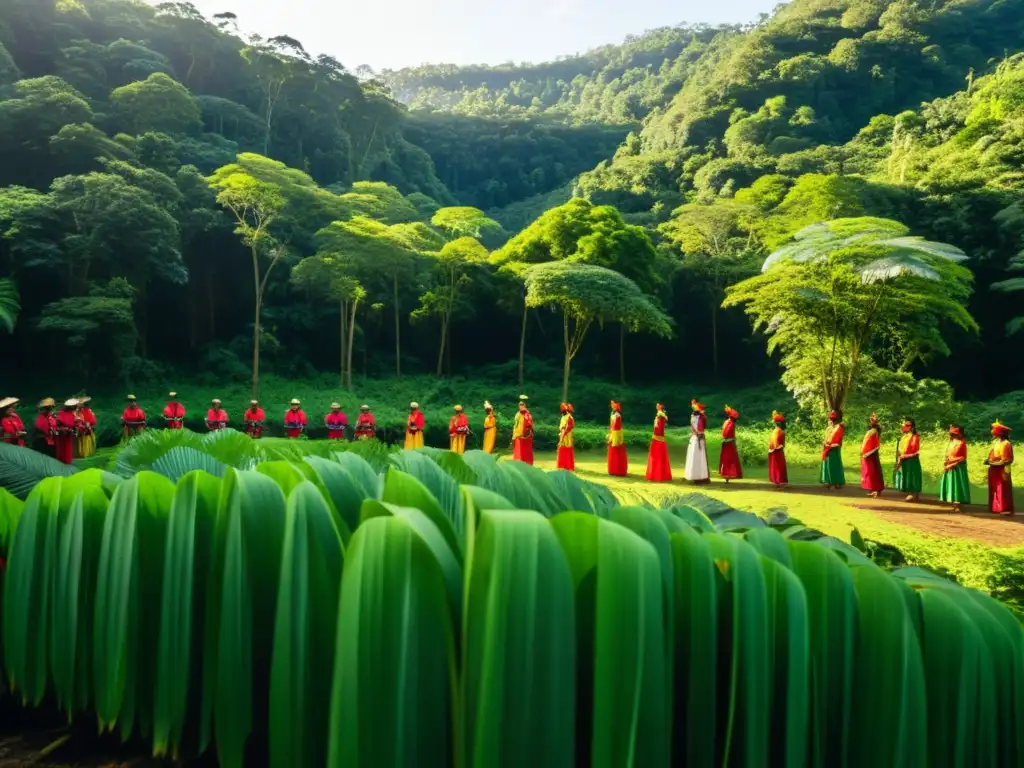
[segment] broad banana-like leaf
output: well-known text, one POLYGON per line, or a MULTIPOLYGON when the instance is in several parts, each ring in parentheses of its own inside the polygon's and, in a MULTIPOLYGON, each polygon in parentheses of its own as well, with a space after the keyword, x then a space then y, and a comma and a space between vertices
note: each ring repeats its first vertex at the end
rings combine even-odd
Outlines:
POLYGON ((193 471, 200 470, 216 477, 222 477, 229 466, 203 451, 189 446, 178 446, 171 449, 158 458, 149 466, 149 470, 164 476, 173 482, 177 482, 186 475, 193 471))
POLYGON ((0 442, 0 487, 20 499, 26 499, 29 494, 40 482, 49 477, 66 477, 74 474, 80 470, 72 466, 64 464, 53 458, 24 447, 16 446, 0 442))
POLYGON ((392 456, 391 460, 394 466, 421 482, 441 506, 449 520, 457 538, 462 539, 465 535, 465 511, 458 483, 442 467, 423 451, 404 451, 392 456))
MULTIPOLYGON (((396 469, 390 469, 386 477, 381 497, 382 501, 401 507, 409 507, 419 509, 433 522, 461 564, 463 557, 463 546, 464 538, 457 533, 455 525, 448 513, 431 494, 424 484, 414 477, 396 469)), ((464 527, 460 525, 458 531, 464 531, 464 527)))

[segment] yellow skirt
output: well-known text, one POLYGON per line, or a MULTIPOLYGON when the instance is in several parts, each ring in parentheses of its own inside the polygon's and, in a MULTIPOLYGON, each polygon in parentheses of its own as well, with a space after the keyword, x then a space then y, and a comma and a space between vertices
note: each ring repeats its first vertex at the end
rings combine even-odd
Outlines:
POLYGON ((485 429, 483 439, 482 449, 485 453, 492 454, 495 448, 497 431, 494 427, 491 429, 485 429))
POLYGON ((405 437, 404 449, 410 450, 424 447, 424 439, 422 431, 416 432, 414 433, 407 431, 405 437))
POLYGON ((78 457, 83 458, 91 456, 95 453, 95 437, 93 433, 78 435, 76 448, 78 457))
POLYGON ((466 442, 466 434, 456 434, 450 436, 450 451, 457 454, 464 454, 466 442))

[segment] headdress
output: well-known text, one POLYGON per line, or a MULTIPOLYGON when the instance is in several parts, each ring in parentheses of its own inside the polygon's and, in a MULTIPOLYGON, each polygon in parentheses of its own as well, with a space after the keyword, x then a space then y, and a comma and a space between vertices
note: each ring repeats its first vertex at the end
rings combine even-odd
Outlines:
POLYGON ((493 406, 492 405, 489 401, 485 400, 483 406, 485 410, 493 410, 493 406))
POLYGON ((0 400, 0 408, 6 408, 14 405, 19 402, 18 398, 8 397, 0 400))
POLYGON ((949 428, 949 434, 952 436, 962 437, 963 431, 962 433, 962 428, 958 425, 951 424, 949 428))
POLYGON ((126 400, 131 401, 136 401, 137 399, 135 395, 133 394, 129 394, 126 396, 126 400))
POLYGON ((564 402, 560 403, 560 410, 563 414, 568 412, 568 403, 564 402))
POLYGON ((364 404, 360 406, 361 411, 362 410, 366 410, 366 411, 370 410, 370 409, 369 405, 365 404, 364 404))
POLYGON ((692 410, 699 412, 703 412, 705 409, 705 405, 699 402, 695 399, 691 399, 691 406, 692 410))
POLYGON ((53 398, 48 397, 43 399, 39 402, 38 407, 41 408, 51 407, 55 406, 55 402, 53 398))
POLYGON ((341 405, 337 402, 332 402, 330 406, 331 409, 340 409, 341 405))
POLYGON ((880 426, 880 423, 877 414, 872 413, 869 418, 869 423, 873 426, 880 426))
POLYGON ((89 396, 83 396, 79 398, 78 397, 78 401, 79 405, 84 405, 90 402, 91 402, 92 398, 89 396))
POLYGON ((529 399, 527 395, 523 394, 522 393, 519 397, 519 401, 525 403, 529 399))
POLYGON ((832 410, 829 415, 829 419, 833 421, 839 421, 839 414, 836 410, 832 410))
POLYGON ((617 412, 621 412, 622 408, 620 403, 616 401, 612 400, 610 406, 612 410, 617 412))
POLYGON ((772 421, 775 423, 781 423, 785 421, 785 416, 777 411, 773 410, 772 417, 772 421))
POLYGON ((724 409, 724 413, 731 419, 739 419, 739 413, 734 409, 727 404, 724 409))
POLYGON ((294 398, 290 401, 290 405, 300 405, 300 400, 294 398))
POLYGON ((176 398, 177 396, 177 392, 172 391, 168 393, 168 394, 170 398, 176 398))
POLYGON ((1011 428, 1007 426, 1000 423, 998 419, 991 425, 992 430, 994 434, 999 434, 1008 435, 1012 431, 1011 428))
POLYGON ((64 408, 73 408, 78 406, 80 400, 73 398, 64 401, 64 408))
POLYGON ((259 402, 257 399, 253 399, 250 401, 250 405, 258 405, 258 401, 259 402))
POLYGON ((454 405, 454 406, 453 410, 457 412, 461 412, 465 409, 459 404, 454 405))
POLYGON ((574 408, 572 404, 570 403, 566 403, 566 406, 569 413, 574 413, 574 408))
POLYGON ((217 404, 218 405, 222 403, 222 401, 218 398, 213 398, 212 401, 213 404, 217 404))
POLYGON ((410 403, 410 409, 413 410, 419 409, 420 406, 419 406, 418 402, 414 401, 410 403))

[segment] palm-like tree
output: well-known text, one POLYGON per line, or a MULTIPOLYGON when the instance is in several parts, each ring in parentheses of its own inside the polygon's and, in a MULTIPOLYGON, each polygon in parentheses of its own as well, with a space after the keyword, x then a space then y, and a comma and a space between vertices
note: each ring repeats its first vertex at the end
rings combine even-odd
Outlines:
POLYGON ((9 279, 0 279, 0 326, 6 329, 8 333, 12 333, 15 326, 18 314, 20 310, 20 302, 17 287, 13 280, 9 279))

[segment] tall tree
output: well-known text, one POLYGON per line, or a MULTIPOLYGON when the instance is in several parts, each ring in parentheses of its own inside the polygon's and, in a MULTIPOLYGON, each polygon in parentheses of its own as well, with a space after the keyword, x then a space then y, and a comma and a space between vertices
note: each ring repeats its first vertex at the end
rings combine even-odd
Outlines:
POLYGON ((634 332, 644 331, 665 337, 672 336, 671 326, 665 314, 633 281, 614 271, 600 267, 566 262, 556 262, 530 267, 525 274, 527 292, 526 303, 532 307, 547 306, 561 311, 563 322, 563 342, 564 346, 562 399, 567 400, 572 361, 579 352, 590 328, 596 323, 613 322, 620 323, 634 332))
POLYGON ((217 191, 217 202, 234 216, 236 223, 236 232, 250 252, 252 262, 254 286, 254 317, 252 371, 252 397, 258 397, 261 332, 261 316, 269 278, 274 268, 285 255, 285 247, 273 237, 270 228, 286 203, 277 186, 259 180, 238 169, 227 173, 214 175, 210 180, 211 184, 217 191), (261 268, 263 261, 267 261, 266 269, 261 268))
POLYGON ((784 383, 804 405, 820 404, 825 410, 841 410, 861 370, 869 364, 903 370, 936 354, 950 354, 940 328, 946 322, 974 332, 979 328, 966 308, 973 277, 961 263, 968 258, 959 248, 910 236, 908 228, 896 221, 858 217, 811 225, 798 232, 793 242, 772 253, 764 262, 762 273, 729 288, 723 306, 744 306, 756 329, 768 334, 768 352, 781 351, 784 383))

